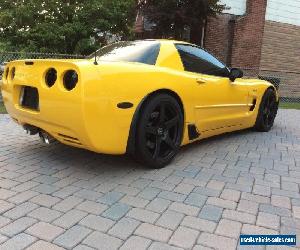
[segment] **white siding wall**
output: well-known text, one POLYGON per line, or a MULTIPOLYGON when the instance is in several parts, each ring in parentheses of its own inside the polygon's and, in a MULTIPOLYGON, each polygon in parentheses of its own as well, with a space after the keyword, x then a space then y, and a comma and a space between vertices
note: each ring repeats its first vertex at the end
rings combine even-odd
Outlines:
POLYGON ((279 22, 296 25, 300 26, 300 0, 287 0, 281 1, 283 0, 268 0, 266 14, 266 20, 279 22))
POLYGON ((226 5, 231 8, 229 10, 225 10, 224 13, 227 13, 237 15, 244 15, 246 11, 246 4, 247 0, 222 0, 220 1, 222 4, 226 4, 226 5))

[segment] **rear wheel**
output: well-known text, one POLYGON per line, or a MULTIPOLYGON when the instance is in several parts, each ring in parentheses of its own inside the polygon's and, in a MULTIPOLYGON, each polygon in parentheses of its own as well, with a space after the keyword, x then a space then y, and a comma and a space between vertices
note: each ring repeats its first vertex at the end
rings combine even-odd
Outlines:
POLYGON ((136 141, 136 157, 138 160, 152 168, 162 168, 171 162, 179 150, 181 144, 183 131, 183 115, 180 106, 175 98, 166 94, 157 94, 146 101, 139 118, 137 126, 136 141))
POLYGON ((278 103, 276 99, 276 95, 274 90, 272 89, 268 89, 265 93, 262 99, 259 110, 255 126, 254 127, 257 131, 264 132, 268 132, 273 127, 274 121, 276 117, 278 109, 278 103))

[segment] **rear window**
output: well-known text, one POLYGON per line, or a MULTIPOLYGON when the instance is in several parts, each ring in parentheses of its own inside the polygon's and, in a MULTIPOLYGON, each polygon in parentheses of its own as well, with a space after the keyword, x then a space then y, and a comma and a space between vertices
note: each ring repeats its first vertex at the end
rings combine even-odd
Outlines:
MULTIPOLYGON (((131 42, 120 42, 109 45, 102 48, 96 52, 97 61, 108 61, 115 62, 119 61, 128 62, 134 62, 147 64, 151 65, 155 65, 157 60, 160 49, 160 43, 156 41, 135 41, 131 42)), ((91 55, 87 58, 91 59, 96 55, 91 55)))

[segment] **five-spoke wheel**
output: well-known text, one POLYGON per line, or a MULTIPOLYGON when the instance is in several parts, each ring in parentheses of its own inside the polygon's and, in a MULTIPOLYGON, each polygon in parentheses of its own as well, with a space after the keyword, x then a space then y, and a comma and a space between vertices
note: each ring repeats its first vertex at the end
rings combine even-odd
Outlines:
POLYGON ((255 126, 255 129, 262 132, 268 132, 272 127, 277 114, 278 108, 278 103, 276 99, 276 95, 274 90, 272 89, 268 89, 265 93, 262 99, 257 118, 255 126))
POLYGON ((145 104, 142 110, 137 128, 136 149, 137 158, 148 165, 153 168, 161 168, 168 164, 175 156, 180 146, 182 138, 183 128, 183 115, 180 106, 175 98, 166 94, 159 94, 150 98, 145 104))

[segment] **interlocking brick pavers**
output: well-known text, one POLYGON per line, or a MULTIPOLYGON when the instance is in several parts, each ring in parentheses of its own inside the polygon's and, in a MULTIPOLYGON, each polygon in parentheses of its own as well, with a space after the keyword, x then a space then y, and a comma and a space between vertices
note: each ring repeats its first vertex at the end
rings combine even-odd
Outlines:
POLYGON ((147 249, 152 250, 183 250, 183 248, 179 248, 179 247, 172 246, 168 244, 160 242, 153 242, 149 248, 147 249))
POLYGON ((61 200, 62 199, 60 199, 56 197, 51 196, 49 195, 42 194, 38 195, 32 198, 30 201, 31 202, 41 206, 49 207, 50 208, 61 200))
POLYGON ((146 209, 149 210, 153 211, 154 212, 161 213, 167 209, 171 203, 171 201, 159 198, 155 198, 147 205, 146 209))
POLYGON ((6 236, 0 234, 0 244, 8 240, 9 238, 6 236))
POLYGON ((171 244, 180 247, 184 248, 189 249, 193 247, 196 241, 199 234, 199 232, 195 230, 188 228, 180 226, 180 227, 176 229, 169 242, 171 244))
POLYGON ((48 223, 42 222, 38 222, 26 230, 26 233, 36 237, 43 240, 50 241, 54 240, 55 238, 64 232, 64 229, 56 226, 54 226, 48 223))
MULTIPOLYGON (((53 205, 53 209, 63 212, 66 212, 72 209, 77 205, 82 204, 84 207, 83 199, 74 196, 70 196, 66 198, 59 202, 54 206, 53 205)), ((91 201, 87 201, 85 202, 89 202, 91 201)))
POLYGON ((258 211, 259 204, 255 202, 244 200, 240 200, 237 208, 238 211, 250 213, 255 215, 259 212, 258 211))
POLYGON ((2 213, 9 210, 14 207, 14 204, 7 202, 3 200, 0 200, 0 213, 2 213))
POLYGON ((63 247, 68 248, 72 248, 79 244, 82 240, 86 238, 92 231, 91 230, 81 226, 79 226, 78 225, 71 228, 59 236, 54 240, 54 243, 63 247))
POLYGON ((153 223, 159 218, 160 214, 158 213, 157 213, 143 209, 135 208, 133 208, 128 214, 128 216, 134 219, 145 222, 152 223, 153 223))
POLYGON ((13 249, 24 249, 36 241, 36 238, 30 235, 28 235, 24 233, 21 233, 9 239, 2 244, 0 245, 0 249, 3 250, 8 249, 6 250, 13 249))
POLYGON ((219 223, 217 228, 215 232, 216 234, 228 237, 232 237, 233 238, 238 239, 238 236, 239 237, 242 225, 240 222, 237 222, 225 219, 222 219, 219 223))
POLYGON ((121 250, 146 250, 151 243, 151 240, 137 236, 131 236, 122 246, 120 249, 121 250))
POLYGON ((159 218, 155 224, 162 227, 169 228, 167 229, 175 230, 178 226, 184 217, 184 215, 170 210, 168 210, 162 214, 160 218, 159 218))
POLYGON ((26 217, 22 217, 6 225, 0 229, 0 233, 7 236, 11 237, 22 232, 26 229, 38 221, 34 219, 26 217))
POLYGON ((293 214, 295 218, 300 219, 300 206, 293 206, 293 214))
POLYGON ((214 221, 218 222, 220 219, 222 215, 223 210, 222 208, 210 205, 205 205, 202 209, 199 215, 200 218, 214 221))
POLYGON ((130 218, 123 218, 117 222, 109 231, 108 233, 111 235, 121 239, 125 240, 131 235, 132 235, 135 230, 135 229, 142 223, 138 221, 130 218))
POLYGON ((126 204, 122 203, 116 203, 106 210, 102 215, 107 218, 114 220, 118 220, 120 219, 127 214, 128 211, 130 211, 131 207, 126 204))
POLYGON ((186 215, 195 216, 197 216, 198 213, 199 215, 200 209, 199 207, 191 206, 189 205, 176 202, 173 202, 169 207, 169 209, 177 212, 182 213, 186 215))
POLYGON ((237 202, 238 202, 240 198, 241 192, 235 190, 225 189, 224 189, 220 197, 221 198, 227 200, 231 200, 237 202))
POLYGON ((67 229, 73 226, 79 222, 80 220, 86 216, 87 216, 87 213, 79 210, 74 209, 67 212, 60 217, 51 223, 53 223, 53 224, 63 228, 67 229))
POLYGON ((95 231, 86 238, 83 242, 83 243, 96 249, 103 250, 117 250, 122 245, 123 241, 119 239, 100 232, 95 231))
POLYGON ((186 216, 182 222, 181 225, 194 229, 196 229, 200 231, 208 232, 212 233, 215 229, 217 225, 216 223, 211 221, 198 218, 197 218, 190 216, 186 216))
POLYGON ((99 215, 107 209, 108 207, 109 206, 105 205, 95 202, 91 201, 83 201, 85 202, 81 202, 76 208, 76 209, 87 212, 88 213, 92 214, 99 215))
POLYGON ((41 241, 38 241, 31 245, 27 248, 25 249, 28 250, 63 250, 65 249, 54 244, 44 241, 40 240, 41 241))
POLYGON ((72 249, 77 250, 94 250, 94 248, 84 245, 80 244, 81 245, 78 245, 74 248, 72 249))
POLYGON ((226 237, 213 234, 205 233, 201 233, 201 234, 198 240, 198 243, 203 245, 217 249, 222 249, 231 250, 236 249, 237 241, 234 239, 226 237))
POLYGON ((0 116, 0 249, 70 249, 81 250, 104 249, 147 249, 151 250, 216 249, 245 249, 238 245, 239 234, 264 234, 293 233, 300 237, 300 196, 299 192, 300 176, 300 111, 280 110, 273 129, 268 133, 259 133, 249 130, 219 136, 182 148, 177 158, 166 169, 150 170, 137 164, 127 157, 106 156, 62 145, 58 143, 48 146, 41 144, 37 136, 28 136, 5 115, 0 116))
POLYGON ((98 216, 92 215, 88 215, 88 216, 81 220, 80 223, 82 225, 88 228, 94 229, 94 230, 106 232, 110 228, 114 225, 114 221, 109 219, 98 216))
POLYGON ((154 240, 163 242, 167 242, 171 236, 172 235, 172 231, 168 229, 150 224, 144 223, 140 225, 134 233, 140 236, 154 240))
POLYGON ((278 231, 277 231, 263 227, 247 224, 243 224, 241 232, 243 234, 251 234, 249 235, 258 234, 268 235, 270 234, 274 235, 278 234, 278 231))
POLYGON ((260 226, 277 230, 279 229, 280 221, 280 220, 279 216, 272 214, 265 213, 261 212, 259 212, 257 219, 257 220, 256 224, 260 226))
POLYGON ((42 221, 46 222, 50 222, 56 219, 62 215, 62 213, 58 211, 50 209, 44 207, 40 207, 35 210, 31 211, 33 212, 28 213, 28 216, 39 220, 42 221))

